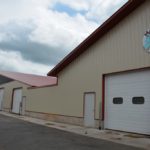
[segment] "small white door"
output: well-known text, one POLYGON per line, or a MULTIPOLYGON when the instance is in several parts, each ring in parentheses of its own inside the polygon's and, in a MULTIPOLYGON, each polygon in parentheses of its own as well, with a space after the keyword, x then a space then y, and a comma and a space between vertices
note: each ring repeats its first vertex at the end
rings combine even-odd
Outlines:
POLYGON ((13 95, 13 99, 12 112, 15 113, 19 114, 20 112, 20 106, 22 99, 22 89, 15 89, 13 95))
POLYGON ((85 100, 84 98, 85 102, 84 108, 85 106, 84 111, 84 125, 87 127, 95 127, 95 121, 94 117, 95 111, 95 93, 85 93, 85 100))
POLYGON ((4 89, 0 89, 0 110, 2 110, 3 100, 4 93, 4 89))
POLYGON ((26 100, 26 96, 23 96, 22 99, 21 110, 20 114, 21 112, 21 115, 25 115, 25 110, 26 100))

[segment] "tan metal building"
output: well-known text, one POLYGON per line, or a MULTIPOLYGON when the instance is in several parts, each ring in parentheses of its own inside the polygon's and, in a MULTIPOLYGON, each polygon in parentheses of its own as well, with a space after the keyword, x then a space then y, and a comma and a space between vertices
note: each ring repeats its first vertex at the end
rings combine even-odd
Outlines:
POLYGON ((1 110, 17 114, 20 114, 25 115, 26 104, 28 88, 43 87, 47 86, 56 85, 57 81, 57 78, 55 77, 40 76, 36 75, 19 73, 15 72, 12 72, 0 71, 0 110, 1 110))
POLYGON ((146 134, 150 134, 150 91, 149 93, 150 85, 150 60, 149 47, 143 47, 143 43, 147 42, 150 35, 150 31, 148 30, 150 27, 150 0, 130 0, 105 22, 93 33, 48 73, 48 76, 55 76, 58 78, 58 82, 47 87, 29 88, 25 95, 26 97, 26 109, 25 111, 26 115, 54 121, 62 122, 80 125, 84 125, 88 127, 97 127, 116 130, 146 134))
MULTIPOLYGON (((11 81, 3 84, 0 84, 0 105, 1 110, 8 112, 13 112, 12 107, 13 109, 13 104, 14 92, 18 92, 19 90, 19 94, 21 90, 22 94, 21 92, 22 97, 26 98, 27 87, 28 89, 29 85, 27 85, 18 81, 11 81)), ((16 110, 18 111, 16 113, 14 109, 14 113, 23 114, 25 113, 20 111, 22 110, 20 108, 16 110)))
POLYGON ((150 54, 148 53, 149 49, 143 48, 143 37, 146 38, 149 33, 148 29, 150 28, 150 0, 130 0, 104 23, 93 33, 65 58, 53 69, 47 74, 49 75, 58 77, 58 85, 46 88, 30 89, 27 94, 28 100, 26 104, 26 111, 27 115, 33 116, 50 120, 88 126, 112 129, 145 134, 150 134, 150 94, 149 90, 150 88, 150 54))

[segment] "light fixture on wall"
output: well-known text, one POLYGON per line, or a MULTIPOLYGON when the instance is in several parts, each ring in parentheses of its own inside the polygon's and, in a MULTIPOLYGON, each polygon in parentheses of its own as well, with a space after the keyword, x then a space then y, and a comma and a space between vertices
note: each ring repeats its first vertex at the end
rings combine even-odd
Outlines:
POLYGON ((148 29, 144 35, 143 40, 143 46, 146 52, 150 53, 150 29, 148 29))

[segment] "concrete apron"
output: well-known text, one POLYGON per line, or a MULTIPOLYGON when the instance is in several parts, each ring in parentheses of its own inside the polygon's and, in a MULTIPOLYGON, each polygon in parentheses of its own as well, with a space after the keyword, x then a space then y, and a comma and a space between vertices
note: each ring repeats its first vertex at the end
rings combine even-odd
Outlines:
POLYGON ((0 112, 0 114, 19 119, 33 123, 49 127, 74 133, 78 134, 95 138, 100 139, 111 141, 117 143, 123 144, 140 148, 143 148, 147 150, 150 150, 150 136, 146 136, 142 135, 129 133, 123 132, 114 131, 110 130, 101 130, 90 128, 86 128, 84 127, 71 125, 62 123, 58 123, 44 120, 40 119, 32 118, 33 117, 21 116, 12 114, 5 112, 0 112))

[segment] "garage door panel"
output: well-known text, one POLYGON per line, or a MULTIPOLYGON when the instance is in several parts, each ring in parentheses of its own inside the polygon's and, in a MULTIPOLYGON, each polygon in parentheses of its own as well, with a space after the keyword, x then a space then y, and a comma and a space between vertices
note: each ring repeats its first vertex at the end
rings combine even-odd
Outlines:
POLYGON ((145 134, 150 134, 150 71, 148 70, 146 71, 134 72, 130 73, 118 74, 114 75, 106 76, 105 81, 105 119, 104 124, 105 128, 119 130, 131 132, 133 132, 145 134), (123 99, 123 103, 121 104, 114 104, 113 102, 113 98, 117 97, 122 97, 123 99), (133 97, 135 97, 135 102, 132 101, 133 97), (142 104, 133 104, 135 103, 139 102, 142 104), (144 97, 144 101, 143 103, 143 99, 144 97))
POLYGON ((118 96, 118 94, 120 95, 124 93, 127 93, 131 95, 132 97, 133 95, 134 94, 138 95, 142 94, 146 94, 147 95, 148 94, 146 90, 144 89, 150 89, 150 85, 146 84, 148 83, 142 84, 139 83, 139 85, 135 84, 136 85, 127 84, 129 85, 113 85, 113 89, 107 89, 108 95, 107 96, 111 95, 111 94, 115 95, 114 94, 118 96), (135 89, 134 93, 132 93, 130 91, 131 89, 135 89), (121 90, 120 88, 121 86, 121 90), (118 92, 119 90, 119 93, 118 92))

